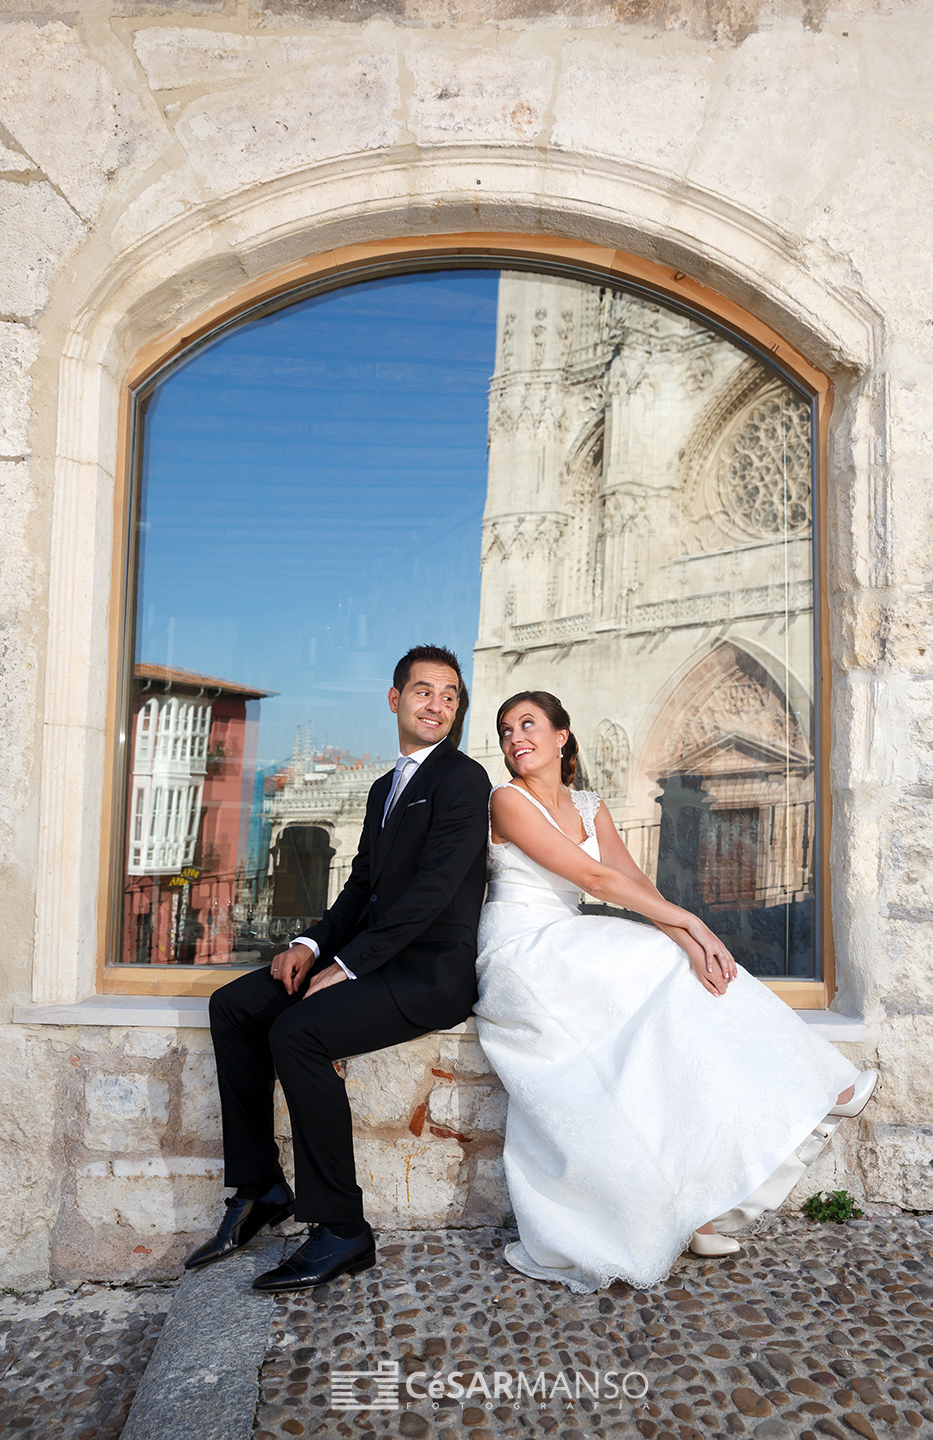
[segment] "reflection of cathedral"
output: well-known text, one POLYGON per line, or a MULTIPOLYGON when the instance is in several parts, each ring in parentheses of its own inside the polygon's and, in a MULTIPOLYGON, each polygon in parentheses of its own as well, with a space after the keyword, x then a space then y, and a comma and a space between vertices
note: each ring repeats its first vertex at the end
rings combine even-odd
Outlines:
POLYGON ((813 855, 812 628, 809 405, 764 367, 708 328, 639 298, 557 277, 503 272, 499 290, 497 360, 490 396, 488 490, 484 522, 481 614, 475 653, 470 749, 498 779, 503 774, 493 726, 498 702, 521 688, 547 688, 561 695, 573 715, 586 782, 605 797, 636 858, 671 896, 715 915, 745 962, 763 974, 789 973, 812 974, 810 894, 813 855))
POLYGON ((317 919, 342 889, 356 853, 369 789, 380 774, 392 766, 329 748, 321 753, 314 748, 310 720, 303 743, 298 732, 290 761, 267 781, 263 804, 268 872, 260 887, 253 919, 258 940, 278 944, 317 919))

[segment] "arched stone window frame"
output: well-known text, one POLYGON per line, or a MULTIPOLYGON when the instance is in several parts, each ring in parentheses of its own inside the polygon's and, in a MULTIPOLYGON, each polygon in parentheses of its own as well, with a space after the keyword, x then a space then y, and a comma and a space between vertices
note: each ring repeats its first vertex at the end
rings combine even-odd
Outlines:
MULTIPOLYGON (((825 534, 827 444, 832 396, 831 377, 760 316, 681 269, 599 243, 531 234, 486 232, 351 243, 263 273, 245 285, 235 286, 228 266, 212 276, 203 250, 187 263, 200 265, 202 302, 213 290, 218 297, 201 308, 183 288, 169 252, 146 256, 145 275, 132 284, 128 257, 117 282, 112 275, 75 320, 63 360, 53 542, 64 561, 52 576, 49 675, 47 689, 33 1003, 66 1006, 97 994, 204 994, 231 975, 141 975, 105 965, 110 909, 122 698, 118 691, 122 652, 134 394, 155 374, 209 334, 240 319, 257 305, 290 298, 316 279, 339 285, 398 264, 412 270, 483 257, 488 265, 573 266, 579 278, 609 277, 682 305, 765 354, 818 400, 817 489, 820 531, 825 534), (113 501, 113 550, 109 574, 101 564, 100 506, 109 493, 113 501), (141 331, 159 332, 159 318, 174 311, 200 311, 132 348, 141 331), (110 612, 108 654, 100 644, 100 619, 110 612), (82 805, 94 792, 94 779, 102 780, 102 805, 82 805), (136 297, 130 312, 119 305, 130 290, 136 297), (76 534, 70 553, 61 538, 76 534), (76 801, 82 820, 73 825, 76 801)), ((863 376, 870 369, 871 337, 869 321, 800 270, 790 288, 768 281, 768 302, 758 307, 813 343, 812 350, 863 376), (779 292, 789 301, 784 309, 774 299, 779 292)), ((822 927, 824 982, 772 982, 795 1005, 821 1007, 833 994, 832 930, 827 902, 822 927)), ((755 297, 754 244, 733 225, 734 248, 744 256, 741 267, 722 261, 718 272, 739 294, 755 297)), ((820 587, 819 630, 823 641, 819 675, 825 741, 828 737, 828 621, 825 586, 820 587)), ((825 863, 829 836, 828 766, 820 765, 824 822, 822 848, 825 863)), ((757 236, 762 275, 773 268, 774 254, 766 239, 757 236)), ((661 252, 689 255, 682 240, 668 240, 661 252)), ((606 229, 603 216, 590 232, 606 229)))

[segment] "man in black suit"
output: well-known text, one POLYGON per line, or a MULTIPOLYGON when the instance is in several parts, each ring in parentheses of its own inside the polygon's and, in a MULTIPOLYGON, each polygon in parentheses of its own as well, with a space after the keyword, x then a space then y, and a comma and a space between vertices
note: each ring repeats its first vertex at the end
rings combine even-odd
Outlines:
POLYGON ((336 1059, 387 1047, 464 1021, 476 1000, 475 962, 477 926, 484 893, 489 781, 485 771, 450 742, 463 687, 457 657, 443 648, 422 646, 410 651, 397 665, 387 699, 398 721, 399 755, 395 770, 378 778, 370 790, 358 851, 344 889, 320 921, 263 969, 242 977, 214 993, 209 1006, 222 1110, 226 1185, 237 1187, 218 1233, 189 1257, 186 1268, 197 1268, 236 1252, 265 1226, 289 1217, 316 1222, 309 1238, 283 1265, 257 1278, 254 1288, 273 1291, 297 1289, 368 1268, 376 1260, 373 1234, 365 1219, 354 1167, 351 1116, 344 1083, 333 1067, 336 1059), (273 1133, 273 1089, 278 1074, 290 1112, 295 1163, 295 1196, 285 1182, 273 1133))

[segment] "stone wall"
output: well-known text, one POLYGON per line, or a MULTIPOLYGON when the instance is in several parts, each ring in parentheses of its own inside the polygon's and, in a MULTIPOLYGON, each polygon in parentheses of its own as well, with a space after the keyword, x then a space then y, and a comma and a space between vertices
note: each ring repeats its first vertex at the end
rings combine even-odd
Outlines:
MULTIPOLYGON (((16 1073, 4 1075, 2 1145, 5 1174, 2 1243, 5 1282, 26 1288, 55 1281, 162 1278, 178 1274, 185 1255, 214 1230, 222 1213, 223 1173, 219 1109, 213 1053, 208 1030, 70 1026, 50 1032, 39 1027, 7 1027, 0 1053, 16 1073)), ((354 1117, 358 1179, 364 1191, 367 1216, 377 1228, 427 1228, 499 1224, 509 1209, 501 1162, 506 1097, 487 1064, 471 1021, 402 1046, 342 1062, 354 1117)), ((276 1132, 288 1177, 293 1178, 288 1114, 277 1089, 276 1132)))
MULTIPOLYGON (((691 277, 775 328, 833 378, 826 581, 833 693, 830 765, 833 800, 831 895, 840 1011, 866 1021, 858 1061, 881 1066, 883 1094, 830 1172, 880 1205, 931 1208, 933 853, 933 566, 931 535, 933 185, 929 96, 933 35, 929 4, 677 3, 619 5, 608 0, 353 0, 133 0, 125 5, 23 2, 0 19, 0 669, 0 935, 0 1075, 6 1097, 0 1117, 0 1247, 5 1283, 43 1284, 49 1273, 153 1273, 175 1262, 220 1190, 201 1035, 106 1034, 25 1024, 30 1003, 76 1003, 98 986, 100 863, 106 848, 111 575, 122 460, 117 451, 119 388, 136 354, 276 271, 337 248, 415 235, 523 232, 637 255, 691 277)), ((442 1036, 387 1078, 388 1058, 351 1063, 349 1080, 368 1119, 360 1141, 384 1207, 404 1196, 414 1216, 487 1217, 504 1205, 496 1176, 492 1093, 480 1072, 455 1066, 442 1036), (421 1137, 409 1126, 425 1103, 421 1137)))
MULTIPOLYGON (((0 1055, 16 1058, 17 1082, 4 1076, 3 1114, 18 1117, 0 1133, 7 1173, 2 1231, 5 1283, 24 1289, 85 1280, 156 1281, 177 1275, 188 1252, 215 1230, 222 1211, 223 1167, 216 1071, 206 1028, 66 1027, 22 1027, 2 1035, 0 1055)), ((385 1051, 341 1061, 353 1113, 357 1172, 367 1216, 377 1229, 462 1228, 500 1224, 510 1211, 501 1158, 506 1112, 506 1094, 489 1068, 472 1022, 385 1051)), ((877 1127, 874 1138, 852 1122, 842 1125, 829 1151, 816 1162, 785 1207, 791 1211, 817 1189, 849 1187, 859 1200, 881 1211, 914 1198, 891 1184, 900 1156, 884 1157, 883 1146, 898 1142, 886 1126, 877 1127)), ((289 1123, 281 1091, 276 1089, 276 1133, 288 1179, 293 1179, 289 1123)), ((917 1138, 912 1161, 928 1167, 933 1140, 917 1138)), ((858 1063, 861 1047, 846 1044, 845 1051, 858 1063)))

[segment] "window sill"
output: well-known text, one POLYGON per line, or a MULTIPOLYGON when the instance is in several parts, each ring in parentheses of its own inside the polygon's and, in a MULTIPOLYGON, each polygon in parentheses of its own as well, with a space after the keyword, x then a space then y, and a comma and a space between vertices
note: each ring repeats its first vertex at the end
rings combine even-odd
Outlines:
MULTIPOLYGON (((208 1000, 207 996, 133 996, 99 995, 77 1003, 56 1005, 20 1005, 13 1008, 13 1023, 34 1025, 147 1027, 158 1029, 208 1028, 208 1000)), ((868 1038, 868 1028, 864 1021, 827 1010, 806 1009, 793 1012, 820 1035, 831 1041, 845 1043, 858 1042, 868 1038)), ((471 1019, 442 1033, 475 1033, 475 1021, 471 1019)))

